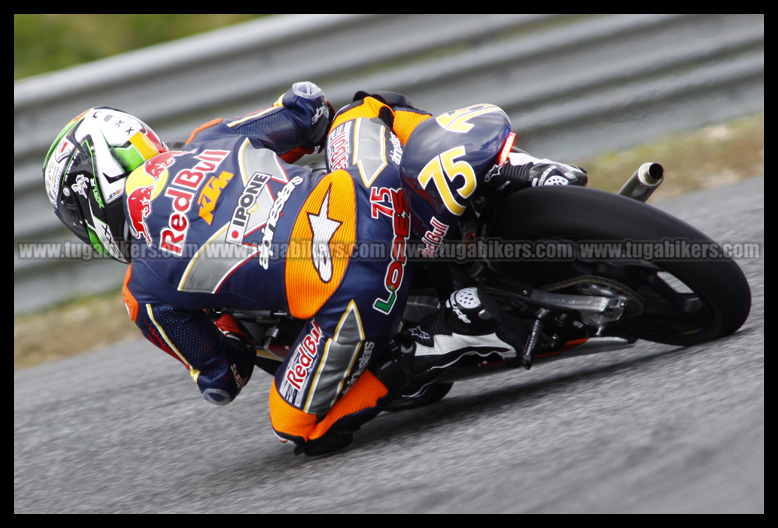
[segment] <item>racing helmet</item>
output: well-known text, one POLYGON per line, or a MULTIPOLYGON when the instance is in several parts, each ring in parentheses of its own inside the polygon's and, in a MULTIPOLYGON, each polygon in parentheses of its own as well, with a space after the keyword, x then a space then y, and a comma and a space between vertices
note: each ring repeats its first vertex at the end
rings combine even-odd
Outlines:
POLYGON ((134 116, 110 107, 94 107, 84 112, 69 122, 59 134, 47 153, 43 166, 44 180, 47 194, 57 216, 76 236, 102 254, 126 263, 130 260, 128 229, 124 214, 123 199, 126 178, 138 165, 168 149, 151 128, 134 116))

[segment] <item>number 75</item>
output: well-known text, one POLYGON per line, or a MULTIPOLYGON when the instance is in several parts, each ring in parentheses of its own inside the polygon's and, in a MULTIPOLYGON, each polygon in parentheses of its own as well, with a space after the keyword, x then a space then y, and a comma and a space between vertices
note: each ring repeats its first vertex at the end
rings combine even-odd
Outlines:
POLYGON ((464 200, 470 197, 475 190, 477 183, 475 173, 471 165, 463 160, 455 160, 465 155, 465 146, 459 146, 444 152, 428 162, 419 174, 418 179, 422 186, 426 189, 430 181, 433 181, 447 209, 453 214, 459 216, 465 211, 466 207, 458 202, 454 193, 464 200), (464 180, 464 184, 457 188, 452 190, 451 186, 458 175, 464 180))

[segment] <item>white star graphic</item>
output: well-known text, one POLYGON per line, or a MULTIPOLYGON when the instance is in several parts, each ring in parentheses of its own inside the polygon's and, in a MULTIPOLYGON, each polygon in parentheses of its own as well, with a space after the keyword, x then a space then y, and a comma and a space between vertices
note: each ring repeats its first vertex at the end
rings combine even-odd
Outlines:
POLYGON ((329 188, 325 197, 317 214, 307 213, 310 227, 313 234, 312 247, 312 256, 313 264, 321 280, 325 283, 329 282, 332 277, 333 268, 329 244, 335 233, 342 223, 328 217, 329 201, 331 188, 329 188))

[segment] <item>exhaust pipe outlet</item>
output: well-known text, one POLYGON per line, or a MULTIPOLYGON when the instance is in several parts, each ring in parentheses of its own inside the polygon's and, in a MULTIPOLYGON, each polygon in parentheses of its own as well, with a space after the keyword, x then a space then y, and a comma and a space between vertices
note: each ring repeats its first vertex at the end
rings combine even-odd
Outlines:
POLYGON ((621 189, 618 194, 631 198, 644 203, 659 186, 662 183, 664 170, 660 164, 652 162, 647 162, 640 166, 627 181, 621 189))

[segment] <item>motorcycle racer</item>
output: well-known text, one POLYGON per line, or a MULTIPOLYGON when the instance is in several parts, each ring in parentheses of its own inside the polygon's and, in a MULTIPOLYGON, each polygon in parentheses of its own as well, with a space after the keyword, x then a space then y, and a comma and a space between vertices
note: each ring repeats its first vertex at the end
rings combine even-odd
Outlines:
MULTIPOLYGON (((319 87, 309 81, 296 83, 269 108, 233 119, 215 119, 196 129, 179 150, 170 150, 145 123, 122 111, 102 106, 88 110, 66 125, 47 154, 43 171, 48 196, 59 218, 84 242, 128 265, 122 294, 129 314, 145 338, 186 366, 205 400, 218 406, 232 402, 251 378, 258 355, 267 354, 233 316, 210 317, 209 309, 283 310, 304 324, 276 374, 269 398, 271 424, 277 436, 308 455, 326 454, 349 444, 355 430, 378 414, 404 383, 396 368, 379 368, 384 351, 399 342, 417 358, 411 369, 418 372, 482 347, 515 354, 522 336, 499 331, 499 315, 480 291, 454 291, 441 312, 395 340, 409 286, 406 245, 456 221, 477 185, 586 184, 584 171, 510 150, 510 124, 503 111, 490 105, 438 117, 414 108, 408 99, 393 92, 357 93, 353 101, 336 114, 319 87), (447 134, 471 133, 471 124, 499 139, 480 161, 467 166, 457 153, 438 158, 444 169, 457 168, 446 177, 428 171, 431 143, 443 129, 447 134), (326 170, 316 171, 293 163, 318 148, 326 153, 326 170)), ((435 244, 425 255, 435 257, 435 244)))

